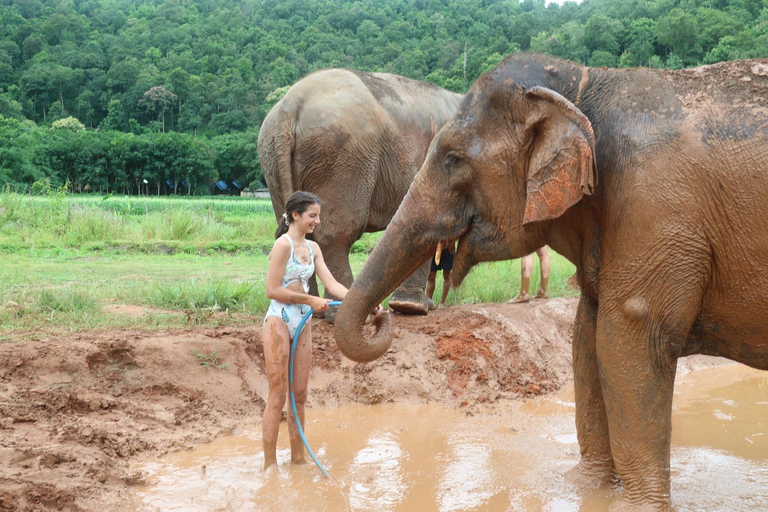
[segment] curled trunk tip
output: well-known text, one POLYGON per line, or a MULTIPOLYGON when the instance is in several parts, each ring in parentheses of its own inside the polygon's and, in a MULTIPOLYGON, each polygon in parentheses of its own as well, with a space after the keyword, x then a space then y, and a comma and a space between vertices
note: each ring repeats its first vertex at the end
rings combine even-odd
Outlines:
POLYGON ((393 338, 392 320, 389 311, 384 311, 374 317, 372 324, 374 328, 374 334, 369 338, 364 333, 364 318, 359 321, 350 321, 345 317, 343 304, 335 320, 334 331, 337 343, 342 353, 351 360, 362 363, 370 362, 382 356, 390 348, 393 338), (343 343, 338 342, 343 339, 343 343))

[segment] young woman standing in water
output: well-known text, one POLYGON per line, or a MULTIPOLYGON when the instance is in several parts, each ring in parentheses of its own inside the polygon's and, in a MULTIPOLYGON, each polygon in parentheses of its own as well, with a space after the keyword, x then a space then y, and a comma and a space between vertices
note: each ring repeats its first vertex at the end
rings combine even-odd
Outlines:
MULTIPOLYGON (((320 247, 313 241, 305 239, 320 223, 320 203, 316 195, 298 190, 288 199, 285 212, 276 233, 277 238, 272 249, 266 283, 266 295, 271 301, 263 326, 264 355, 269 386, 268 398, 262 421, 264 456, 264 471, 276 463, 276 447, 279 425, 289 388, 289 373, 290 347, 301 319, 311 308, 317 312, 327 310, 330 300, 310 295, 308 280, 315 272, 329 294, 343 300, 348 289, 337 282, 325 264, 320 247)), ((308 320, 300 334, 294 358, 294 391, 296 407, 300 422, 304 426, 304 413, 311 363, 311 324, 308 320)), ((297 464, 306 463, 303 445, 296 426, 291 407, 289 407, 288 427, 291 450, 291 462, 297 464)))

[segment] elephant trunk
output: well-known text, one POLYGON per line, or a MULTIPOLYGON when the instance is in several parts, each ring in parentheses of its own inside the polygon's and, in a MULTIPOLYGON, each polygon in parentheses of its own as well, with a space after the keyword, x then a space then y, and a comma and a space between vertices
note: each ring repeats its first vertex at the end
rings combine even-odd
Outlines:
POLYGON ((365 320, 370 311, 390 294, 414 271, 430 256, 437 240, 425 240, 425 232, 428 228, 407 222, 403 219, 430 219, 429 212, 418 200, 418 195, 412 187, 389 226, 347 294, 336 317, 334 331, 338 347, 345 356, 356 362, 367 362, 377 359, 388 350, 393 336, 389 312, 381 313, 374 321, 376 330, 372 338, 366 338, 363 329, 365 320))

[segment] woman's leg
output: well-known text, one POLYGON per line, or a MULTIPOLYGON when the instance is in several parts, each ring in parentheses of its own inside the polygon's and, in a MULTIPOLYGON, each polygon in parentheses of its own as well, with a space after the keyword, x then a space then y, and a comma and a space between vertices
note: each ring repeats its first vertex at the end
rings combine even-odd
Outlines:
POLYGON ((547 299, 548 297, 547 291, 550 272, 550 258, 548 252, 547 246, 546 245, 536 251, 539 258, 541 275, 539 291, 536 295, 536 298, 542 298, 547 299))
POLYGON ((437 271, 430 271, 428 278, 426 290, 426 294, 428 298, 433 299, 437 271))
POLYGON ((530 281, 533 265, 533 258, 532 253, 521 258, 521 287, 518 296, 511 300, 507 301, 507 303, 524 303, 530 301, 529 286, 530 288, 530 281))
POLYGON ((440 307, 445 307, 445 303, 451 286, 451 276, 452 270, 443 270, 443 277, 444 281, 443 286, 443 292, 440 303, 440 307))
MULTIPOLYGON (((296 349, 293 374, 295 403, 301 425, 305 430, 304 412, 308 389, 308 384, 312 360, 312 337, 310 320, 305 325, 299 338, 296 349)), ((304 447, 294 420, 293 411, 289 403, 288 427, 291 449, 291 462, 295 464, 302 464, 306 462, 304 447)))
POLYGON ((262 421, 262 432, 264 452, 264 471, 276 463, 276 448, 279 426, 288 388, 288 368, 290 345, 288 328, 284 321, 278 317, 270 316, 266 320, 263 326, 263 345, 269 389, 267 402, 262 421))

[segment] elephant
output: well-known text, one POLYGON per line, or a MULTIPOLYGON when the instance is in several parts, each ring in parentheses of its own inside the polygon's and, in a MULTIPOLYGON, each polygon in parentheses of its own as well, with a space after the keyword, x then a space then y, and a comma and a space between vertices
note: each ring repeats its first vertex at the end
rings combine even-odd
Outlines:
MULTIPOLYGON (((385 230, 423 161, 432 138, 456 110, 463 96, 443 89, 433 84, 384 73, 370 73, 339 69, 328 69, 316 72, 298 81, 271 110, 263 122, 258 139, 258 151, 277 220, 284 213, 286 200, 296 189, 311 192, 321 199, 323 220, 313 237, 320 246, 329 269, 337 280, 348 288, 352 283, 353 277, 348 258, 351 246, 363 233, 385 230)), ((424 293, 429 267, 425 265, 390 299, 390 307, 404 313, 426 314, 431 303, 424 293)), ((312 291, 317 295, 317 288, 313 281, 312 291)))
POLYGON ((481 76, 471 87, 455 116, 438 132, 409 191, 342 304, 333 331, 342 354, 355 361, 370 361, 387 351, 392 337, 392 318, 380 320, 382 329, 369 336, 361 327, 366 313, 390 292, 444 240, 459 240, 453 267, 453 284, 458 287, 474 264, 521 257, 546 244, 576 265, 580 291, 572 343, 579 463, 565 475, 569 481, 592 487, 621 483, 624 489, 613 510, 670 510, 670 458, 672 398, 678 358, 696 353, 722 356, 759 369, 768 369, 768 340, 763 319, 768 317, 768 120, 768 60, 737 61, 681 70, 590 68, 552 57, 526 53, 510 55, 495 69, 481 76))

